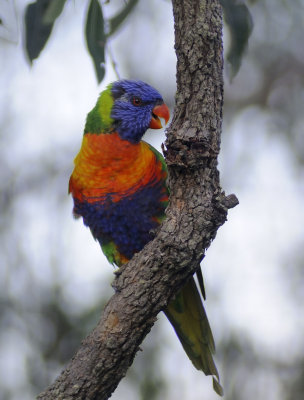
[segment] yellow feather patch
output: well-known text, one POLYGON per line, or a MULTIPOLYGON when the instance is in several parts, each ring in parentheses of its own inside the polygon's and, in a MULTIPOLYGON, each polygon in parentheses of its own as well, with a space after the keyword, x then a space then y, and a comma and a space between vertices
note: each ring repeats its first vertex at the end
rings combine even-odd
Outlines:
POLYGON ((112 125, 113 121, 114 120, 110 117, 112 108, 114 103, 113 98, 111 94, 111 90, 112 84, 111 84, 107 86, 107 90, 103 91, 100 95, 99 99, 98 100, 98 111, 100 114, 104 125, 108 126, 112 125))

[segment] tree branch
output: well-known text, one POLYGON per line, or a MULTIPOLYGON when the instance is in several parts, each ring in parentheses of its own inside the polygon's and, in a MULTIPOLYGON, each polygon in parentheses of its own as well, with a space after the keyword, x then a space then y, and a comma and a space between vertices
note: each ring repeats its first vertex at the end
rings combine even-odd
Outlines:
POLYGON ((218 228, 226 221, 227 209, 237 205, 237 198, 233 195, 226 197, 220 187, 217 166, 217 156, 219 152, 222 115, 223 92, 222 63, 222 21, 221 8, 218 0, 173 0, 177 61, 177 83, 176 106, 173 121, 167 133, 165 156, 169 167, 170 205, 167 210, 167 217, 154 240, 149 243, 125 265, 120 269, 113 284, 115 293, 106 306, 97 327, 90 333, 66 368, 52 385, 44 392, 39 395, 37 399, 108 399, 132 363, 139 346, 151 328, 158 314, 181 287, 187 278, 194 273, 206 250, 215 236, 218 228))

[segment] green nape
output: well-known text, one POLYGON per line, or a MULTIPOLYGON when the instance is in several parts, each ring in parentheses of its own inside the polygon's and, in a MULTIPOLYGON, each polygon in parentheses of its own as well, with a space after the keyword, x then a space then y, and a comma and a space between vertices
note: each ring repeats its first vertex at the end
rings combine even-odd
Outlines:
POLYGON ((111 112, 114 101, 111 92, 112 84, 109 84, 105 90, 101 93, 94 108, 88 113, 84 130, 84 134, 88 133, 92 133, 97 134, 110 132, 113 123, 113 119, 111 117, 111 112))

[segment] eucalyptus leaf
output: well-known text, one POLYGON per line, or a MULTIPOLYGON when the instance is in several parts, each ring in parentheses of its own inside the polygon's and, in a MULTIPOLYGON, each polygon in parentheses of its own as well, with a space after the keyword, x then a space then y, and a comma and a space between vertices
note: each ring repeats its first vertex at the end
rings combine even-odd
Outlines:
POLYGON ((34 3, 32 3, 27 6, 25 14, 25 49, 30 62, 37 58, 44 47, 51 33, 53 27, 53 23, 44 23, 44 17, 45 13, 52 1, 53 0, 38 0, 34 3))
POLYGON ((232 79, 237 73, 241 65, 241 62, 248 44, 248 40, 252 32, 253 28, 253 21, 249 10, 245 3, 242 3, 238 0, 220 0, 223 8, 225 21, 229 29, 231 37, 231 42, 230 47, 227 54, 227 60, 230 65, 230 79, 232 79))
POLYGON ((87 15, 86 26, 85 32, 87 45, 90 54, 93 60, 97 77, 98 82, 100 83, 104 77, 105 73, 105 46, 106 42, 105 25, 102 10, 100 4, 98 0, 91 0, 90 3, 87 15))
POLYGON ((61 13, 65 4, 66 0, 55 0, 51 1, 44 14, 43 19, 43 23, 47 24, 51 24, 54 23, 57 18, 61 13))
POLYGON ((138 2, 138 0, 131 0, 126 3, 126 4, 124 8, 116 15, 110 19, 109 20, 109 29, 108 36, 109 36, 113 35, 122 24, 124 21, 129 15, 138 2))

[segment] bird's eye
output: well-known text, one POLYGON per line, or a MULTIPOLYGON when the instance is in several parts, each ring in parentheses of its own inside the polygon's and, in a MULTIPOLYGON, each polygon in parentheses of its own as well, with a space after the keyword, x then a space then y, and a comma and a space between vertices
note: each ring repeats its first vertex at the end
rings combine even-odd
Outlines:
POLYGON ((135 96, 132 98, 132 102, 134 106, 140 106, 142 103, 142 101, 140 97, 135 96))

